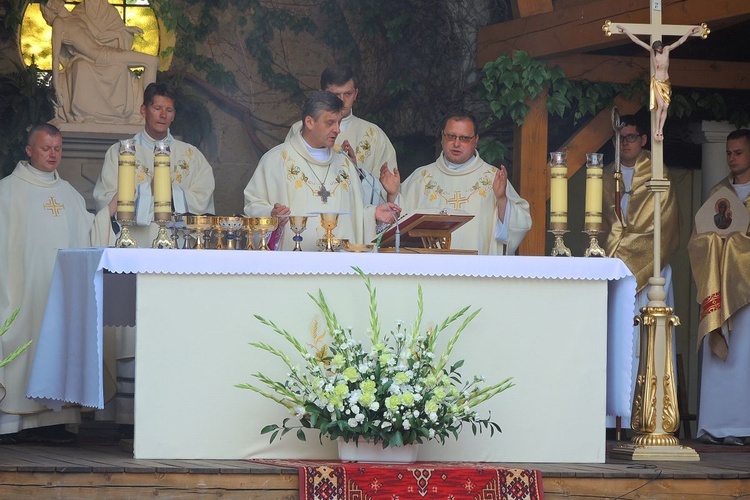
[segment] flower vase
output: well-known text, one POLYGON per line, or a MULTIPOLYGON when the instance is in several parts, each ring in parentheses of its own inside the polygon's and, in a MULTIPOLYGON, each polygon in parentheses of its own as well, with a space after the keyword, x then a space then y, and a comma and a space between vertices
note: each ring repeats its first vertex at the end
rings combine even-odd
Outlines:
POLYGON ((382 443, 375 444, 361 439, 357 444, 355 441, 346 442, 339 438, 338 443, 338 453, 340 461, 361 462, 386 463, 415 463, 417 458, 419 445, 415 444, 383 448, 382 443))

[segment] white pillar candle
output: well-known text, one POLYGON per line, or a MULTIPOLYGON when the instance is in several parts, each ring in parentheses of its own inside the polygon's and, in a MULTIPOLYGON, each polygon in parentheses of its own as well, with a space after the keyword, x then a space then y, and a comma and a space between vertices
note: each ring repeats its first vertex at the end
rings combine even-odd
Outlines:
POLYGON ((603 167, 603 154, 599 153, 590 153, 586 155, 587 160, 586 167, 586 188, 585 211, 585 229, 593 231, 597 231, 601 228, 602 218, 602 189, 603 167))
POLYGON ((554 230, 567 230, 567 224, 568 191, 567 186, 568 179, 567 168, 567 153, 561 152, 552 152, 550 155, 550 228, 554 230))

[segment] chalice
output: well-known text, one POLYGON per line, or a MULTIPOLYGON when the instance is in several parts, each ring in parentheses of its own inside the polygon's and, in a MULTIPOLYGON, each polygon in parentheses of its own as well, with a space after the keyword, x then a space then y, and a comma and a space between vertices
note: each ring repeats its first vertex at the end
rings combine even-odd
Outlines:
POLYGON ((225 249, 230 250, 234 250, 239 248, 237 241, 237 233, 244 225, 243 217, 235 216, 231 216, 227 217, 219 217, 219 225, 226 233, 226 244, 225 249))
POLYGON ((333 230, 337 227, 337 223, 339 215, 338 213, 320 213, 321 225, 326 232, 324 239, 325 241, 325 248, 322 250, 328 252, 333 252, 338 250, 334 248, 334 241, 333 230))
POLYGON ((210 229, 212 224, 210 216, 202 216, 191 215, 185 216, 185 220, 187 228, 195 232, 195 246, 192 248, 199 249, 203 249, 208 248, 209 243, 210 233, 206 234, 210 229))
POLYGON ((294 246, 293 251, 302 251, 301 245, 302 239, 301 233, 305 231, 308 217, 306 216, 292 216, 289 218, 290 230, 294 233, 293 240, 295 242, 294 246))
POLYGON ((244 226, 243 227, 246 237, 245 250, 254 250, 253 235, 255 230, 254 223, 255 218, 251 217, 243 217, 244 226))
POLYGON ((269 250, 266 239, 268 231, 274 231, 278 226, 278 217, 255 217, 253 221, 253 225, 256 230, 260 231, 260 241, 258 250, 269 250))
POLYGON ((223 249, 224 247, 223 243, 224 237, 224 233, 220 223, 223 218, 224 217, 218 216, 211 217, 212 223, 212 229, 215 230, 216 243, 213 248, 218 249, 223 249))

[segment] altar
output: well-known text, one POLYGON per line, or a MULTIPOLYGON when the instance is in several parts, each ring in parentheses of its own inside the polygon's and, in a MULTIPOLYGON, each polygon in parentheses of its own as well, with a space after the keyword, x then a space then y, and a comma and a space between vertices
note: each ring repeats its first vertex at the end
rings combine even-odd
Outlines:
POLYGON ((136 458, 229 459, 250 458, 335 458, 336 446, 329 442, 320 443, 313 429, 302 443, 292 433, 271 444, 260 428, 290 416, 281 406, 235 385, 252 381, 251 374, 258 371, 278 381, 287 376, 280 360, 247 344, 256 340, 275 344, 290 352, 272 331, 258 322, 253 315, 261 315, 297 336, 305 344, 312 342, 312 326, 323 318, 308 294, 322 290, 341 323, 363 333, 369 324, 367 292, 353 265, 370 275, 376 288, 383 331, 395 330, 395 321, 414 322, 418 284, 424 293, 424 325, 436 324, 465 306, 483 309, 463 334, 450 359, 464 359, 463 377, 482 376, 490 383, 512 376, 515 386, 479 407, 480 415, 490 413, 503 432, 492 437, 463 428, 458 442, 428 443, 420 448, 419 460, 511 462, 605 462, 605 414, 629 415, 632 356, 632 317, 635 280, 619 259, 227 251, 223 250, 81 249, 60 251, 28 395, 53 406, 66 401, 94 408, 103 406, 102 325, 115 311, 105 313, 113 301, 126 306, 133 297, 105 291, 104 271, 130 274, 137 281, 134 308, 137 325, 134 453, 136 458))

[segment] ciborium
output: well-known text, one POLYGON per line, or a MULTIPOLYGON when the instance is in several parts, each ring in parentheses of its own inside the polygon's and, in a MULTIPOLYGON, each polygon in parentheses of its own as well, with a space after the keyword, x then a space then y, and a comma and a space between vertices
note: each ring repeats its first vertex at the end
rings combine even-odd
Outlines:
POLYGON ((308 217, 306 216, 289 216, 289 222, 291 231, 294 233, 293 240, 295 243, 292 251, 302 251, 301 244, 303 240, 301 233, 305 231, 308 217))
POLYGON ((334 248, 334 239, 333 230, 337 227, 337 223, 339 215, 338 213, 320 213, 321 226, 326 232, 324 239, 325 243, 324 248, 320 249, 323 251, 332 252, 338 250, 334 248))
POLYGON ((244 225, 244 218, 239 216, 230 216, 226 217, 219 217, 219 226, 226 234, 225 241, 227 242, 223 249, 234 250, 239 248, 237 233, 244 225))
POLYGON ((210 230, 212 226, 212 216, 202 216, 190 215, 185 217, 185 223, 188 229, 194 231, 195 237, 195 244, 192 248, 199 249, 204 249, 209 247, 210 234, 210 230))
POLYGON ((256 231, 260 231, 260 241, 258 250, 270 250, 267 244, 267 235, 268 231, 273 231, 277 229, 278 225, 278 217, 255 217, 253 221, 253 225, 256 231))

